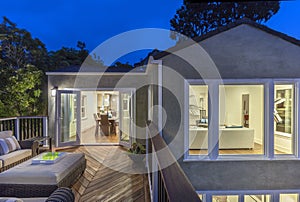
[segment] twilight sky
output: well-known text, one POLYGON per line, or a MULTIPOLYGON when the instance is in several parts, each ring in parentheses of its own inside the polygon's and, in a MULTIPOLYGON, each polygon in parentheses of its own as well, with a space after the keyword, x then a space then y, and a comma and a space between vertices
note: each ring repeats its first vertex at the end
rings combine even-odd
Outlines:
MULTIPOLYGON (((128 1, 120 0, 47 0, 43 1, 37 0, 7 0, 1 2, 0 12, 1 16, 6 16, 12 21, 16 23, 19 28, 24 28, 45 43, 48 50, 55 50, 59 49, 63 46, 68 47, 76 47, 77 41, 84 41, 90 51, 106 40, 118 34, 135 29, 148 28, 158 28, 169 29, 170 25, 169 21, 174 15, 176 11, 181 5, 183 0, 154 0, 150 1, 132 0, 128 1)), ((287 34, 300 40, 300 0, 294 1, 287 1, 281 2, 281 8, 277 14, 266 23, 268 27, 287 34)), ((165 44, 165 49, 175 43, 172 40, 165 44)), ((141 55, 131 57, 138 57, 131 60, 140 60, 141 55)))

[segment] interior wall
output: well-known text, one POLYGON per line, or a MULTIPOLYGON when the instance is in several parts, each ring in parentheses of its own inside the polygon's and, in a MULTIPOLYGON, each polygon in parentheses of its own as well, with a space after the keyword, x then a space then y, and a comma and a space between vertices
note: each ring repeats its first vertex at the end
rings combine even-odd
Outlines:
MULTIPOLYGON (((206 113, 206 117, 208 114, 208 90, 207 86, 203 85, 190 85, 190 86, 189 105, 196 106, 200 108, 202 107, 203 111, 204 109, 206 113), (203 99, 202 105, 200 102, 200 98, 204 98, 203 99), (200 106, 201 105, 203 106, 200 106)), ((192 107, 190 107, 189 120, 189 125, 194 125, 196 124, 196 120, 199 120, 200 118, 200 111, 195 108, 194 111, 192 107)))
POLYGON ((263 90, 263 86, 253 85, 239 85, 235 86, 225 86, 224 90, 225 96, 223 97, 220 89, 220 124, 233 125, 243 125, 242 112, 242 94, 249 94, 249 128, 253 128, 255 132, 254 131, 255 138, 254 136, 255 142, 260 144, 263 143, 264 125, 264 107, 263 90))
POLYGON ((84 131, 91 128, 91 127, 95 127, 95 122, 94 115, 92 114, 97 113, 97 95, 96 91, 82 91, 81 93, 82 97, 84 95, 86 95, 87 99, 86 97, 87 104, 86 102, 86 118, 81 119, 81 131, 84 131))

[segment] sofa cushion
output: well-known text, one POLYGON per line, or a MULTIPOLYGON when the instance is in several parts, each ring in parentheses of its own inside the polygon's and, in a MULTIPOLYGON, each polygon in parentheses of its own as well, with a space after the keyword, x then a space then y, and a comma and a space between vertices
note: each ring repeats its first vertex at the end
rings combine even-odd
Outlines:
POLYGON ((12 131, 1 131, 0 134, 0 139, 11 137, 13 133, 12 131))
POLYGON ((12 136, 8 138, 3 139, 6 141, 6 142, 9 149, 9 153, 10 152, 21 149, 21 148, 18 142, 14 136, 12 136))
POLYGON ((23 202, 23 200, 18 198, 10 197, 0 197, 0 202, 23 202))
POLYGON ((3 167, 11 164, 21 160, 22 159, 29 157, 32 155, 32 150, 30 149, 23 149, 21 150, 17 150, 13 152, 9 153, 5 155, 0 156, 0 160, 2 161, 2 165, 3 167))
MULTIPOLYGON (((26 161, 10 169, 5 172, 0 173, 0 180, 1 184, 28 184, 39 185, 37 184, 44 185, 56 185, 60 182, 65 179, 68 174, 76 169, 80 169, 81 165, 85 164, 85 158, 83 153, 67 153, 59 160, 53 164, 32 164, 31 160, 26 161)), ((74 175, 73 177, 74 179, 79 176, 74 175)), ((41 154, 35 158, 39 158, 42 154, 41 154)), ((22 150, 16 151, 12 153, 14 153, 22 150)))
POLYGON ((9 151, 10 151, 8 146, 5 140, 6 139, 0 139, 0 155, 4 155, 9 153, 9 151))

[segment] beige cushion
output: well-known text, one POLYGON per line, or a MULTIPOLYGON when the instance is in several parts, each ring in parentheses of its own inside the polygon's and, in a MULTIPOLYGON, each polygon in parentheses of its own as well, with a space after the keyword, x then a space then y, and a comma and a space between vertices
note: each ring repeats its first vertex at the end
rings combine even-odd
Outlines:
POLYGON ((9 197, 0 197, 0 202, 23 202, 23 200, 19 198, 9 197))
POLYGON ((13 133, 12 131, 1 131, 0 133, 0 137, 1 139, 11 137, 13 133))
POLYGON ((23 149, 21 150, 17 150, 7 154, 3 155, 0 156, 0 161, 2 161, 2 166, 6 166, 16 162, 27 157, 30 157, 32 154, 32 150, 30 149, 23 149))
POLYGON ((44 202, 48 199, 46 198, 41 198, 33 197, 31 198, 22 198, 23 202, 44 202))
POLYGON ((32 164, 30 160, 16 166, 4 172, 0 173, 0 184, 37 184, 56 185, 70 172, 74 169, 78 168, 85 160, 83 153, 68 153, 55 163, 53 164, 32 164))

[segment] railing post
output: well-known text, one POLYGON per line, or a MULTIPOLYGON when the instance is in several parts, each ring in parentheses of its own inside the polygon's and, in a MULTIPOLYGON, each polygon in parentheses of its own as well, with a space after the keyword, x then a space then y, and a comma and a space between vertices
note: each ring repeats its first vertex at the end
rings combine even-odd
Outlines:
MULTIPOLYGON (((155 157, 153 154, 152 161, 152 196, 153 202, 157 202, 158 200, 158 191, 159 193, 158 186, 158 178, 159 170, 157 162, 155 159, 155 157)), ((153 151, 155 151, 153 147, 152 150, 153 151)))
POLYGON ((48 135, 48 117, 43 117, 43 137, 47 137, 48 135))
MULTIPOLYGON (((46 116, 42 118, 43 120, 43 137, 48 137, 48 116, 47 118, 46 116)), ((44 146, 48 146, 49 144, 50 148, 51 150, 51 143, 52 145, 51 141, 50 143, 51 139, 46 139, 48 140, 44 141, 44 146)))
POLYGON ((16 117, 15 122, 14 132, 17 140, 21 140, 20 137, 20 124, 19 117, 16 117))

